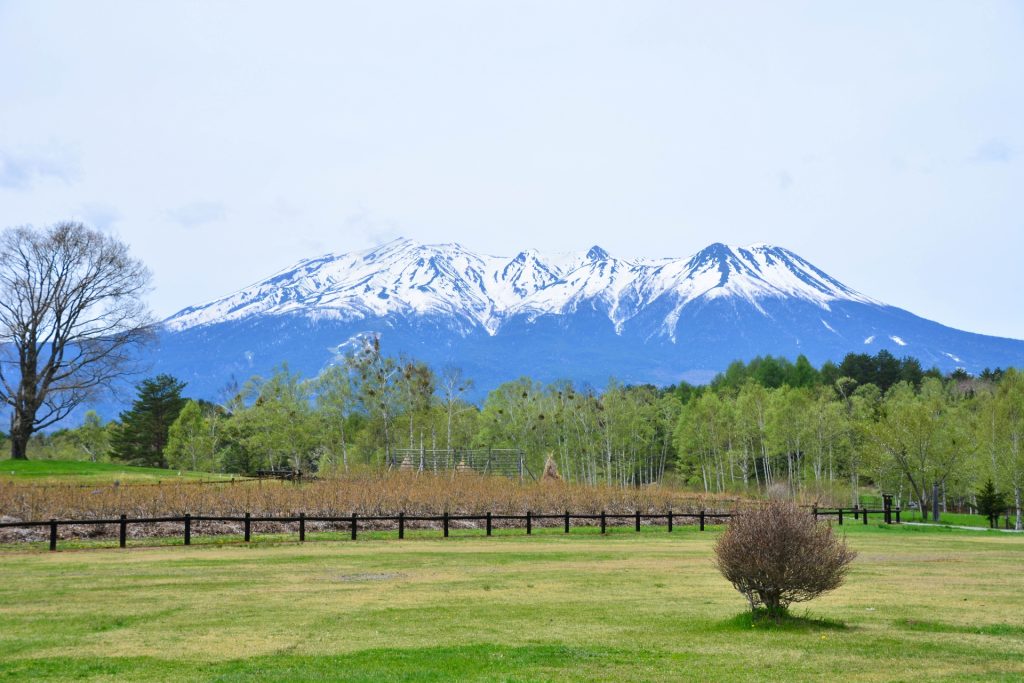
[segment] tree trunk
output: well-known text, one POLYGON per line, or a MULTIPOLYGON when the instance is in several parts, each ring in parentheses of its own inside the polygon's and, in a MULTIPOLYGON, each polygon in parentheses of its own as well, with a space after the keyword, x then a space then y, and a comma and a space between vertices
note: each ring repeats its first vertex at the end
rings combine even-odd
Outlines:
POLYGON ((27 446, 32 433, 31 426, 31 421, 28 422, 18 417, 16 413, 11 419, 11 431, 10 435, 11 443, 11 459, 16 460, 27 460, 27 446))
POLYGON ((852 504, 855 506, 859 505, 859 485, 858 476, 855 465, 851 462, 851 488, 852 504))
POLYGON ((348 472, 347 444, 345 436, 344 425, 342 421, 342 426, 340 430, 341 443, 343 462, 344 471, 348 472))
POLYGON ((451 450, 452 424, 452 413, 453 407, 451 402, 449 402, 447 413, 446 445, 446 450, 451 450))
POLYGON ((1018 485, 1014 487, 1015 505, 1015 529, 1019 531, 1024 529, 1024 518, 1022 518, 1022 487, 1018 485))
POLYGON ((16 460, 27 460, 27 452, 28 436, 11 434, 11 441, 12 445, 11 452, 11 459, 16 460))

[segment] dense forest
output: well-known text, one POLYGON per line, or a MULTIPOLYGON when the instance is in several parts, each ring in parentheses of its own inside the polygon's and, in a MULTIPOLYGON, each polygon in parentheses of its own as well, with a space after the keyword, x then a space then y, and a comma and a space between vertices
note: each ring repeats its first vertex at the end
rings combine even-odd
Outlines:
POLYGON ((424 460, 409 453, 464 452, 468 449, 511 448, 521 450, 535 474, 549 458, 568 481, 637 486, 668 479, 710 492, 755 491, 855 499, 861 487, 870 483, 912 504, 928 506, 936 483, 943 501, 969 502, 989 481, 1019 509, 1024 470, 1024 375, 1015 370, 987 370, 974 378, 961 370, 945 376, 911 358, 898 359, 888 352, 848 355, 841 364, 827 363, 817 369, 801 355, 795 362, 769 356, 732 364, 707 386, 625 386, 612 379, 601 389, 565 381, 543 385, 526 377, 496 387, 479 406, 465 399, 473 383, 454 367, 436 371, 413 359, 386 355, 375 340, 314 378, 303 379, 282 366, 270 377, 255 377, 226 393, 222 404, 183 399, 184 384, 166 374, 141 382, 133 408, 106 424, 93 412, 80 427, 35 437, 30 453, 35 457, 107 459, 178 469, 247 473, 274 467, 333 472, 369 467, 421 467, 424 460))

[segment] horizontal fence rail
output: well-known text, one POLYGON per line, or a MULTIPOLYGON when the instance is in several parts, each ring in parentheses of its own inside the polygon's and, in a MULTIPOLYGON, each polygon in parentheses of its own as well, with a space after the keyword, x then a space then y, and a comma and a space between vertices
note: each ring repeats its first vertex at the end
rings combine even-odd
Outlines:
POLYGON ((812 507, 812 513, 816 519, 823 517, 836 517, 840 526, 844 524, 844 515, 848 521, 851 514, 855 522, 860 520, 864 525, 869 524, 869 515, 881 515, 885 524, 900 524, 901 507, 887 507, 871 509, 866 507, 855 506, 851 508, 824 508, 812 507))
MULTIPOLYGON (((681 520, 688 520, 701 531, 717 520, 728 520, 733 514, 702 510, 695 512, 678 512, 670 510, 660 513, 610 513, 603 511, 599 513, 535 513, 528 511, 523 515, 486 513, 469 515, 444 513, 440 515, 361 515, 354 513, 344 516, 310 515, 254 515, 247 513, 240 515, 191 515, 129 518, 125 514, 115 518, 80 520, 49 520, 2 522, 0 528, 18 528, 49 527, 49 550, 56 551, 61 526, 104 525, 118 525, 119 547, 126 548, 129 525, 164 523, 182 523, 184 545, 191 545, 192 525, 199 522, 242 523, 244 542, 251 542, 253 523, 296 524, 300 543, 306 541, 306 524, 310 522, 347 525, 353 541, 358 539, 359 524, 371 522, 394 523, 395 527, 386 531, 398 531, 398 539, 404 539, 407 523, 412 522, 441 523, 443 537, 448 537, 451 523, 466 521, 483 522, 486 536, 492 536, 494 522, 522 522, 527 536, 532 534, 534 523, 540 521, 562 521, 563 533, 569 534, 573 521, 598 522, 601 534, 605 534, 612 521, 631 520, 638 533, 644 520, 664 521, 670 533, 681 520)), ((852 515, 855 520, 868 524, 869 515, 875 515, 887 524, 900 523, 900 508, 872 509, 856 507, 852 508, 813 508, 814 519, 837 517, 839 526, 852 515)))

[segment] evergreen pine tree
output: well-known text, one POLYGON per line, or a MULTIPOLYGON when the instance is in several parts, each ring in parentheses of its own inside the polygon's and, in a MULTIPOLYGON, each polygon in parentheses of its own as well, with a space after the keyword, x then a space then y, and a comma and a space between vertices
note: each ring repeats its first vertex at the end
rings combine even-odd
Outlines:
POLYGON ((168 432, 187 401, 180 394, 186 384, 169 375, 163 374, 144 380, 137 387, 137 397, 131 409, 120 414, 120 427, 115 431, 111 440, 113 457, 136 465, 156 467, 167 467, 164 450, 168 441, 168 432))
POLYGON ((1006 502, 1005 495, 997 491, 992 480, 989 478, 977 494, 976 499, 979 513, 991 521, 993 517, 998 515, 1006 506, 1006 502))

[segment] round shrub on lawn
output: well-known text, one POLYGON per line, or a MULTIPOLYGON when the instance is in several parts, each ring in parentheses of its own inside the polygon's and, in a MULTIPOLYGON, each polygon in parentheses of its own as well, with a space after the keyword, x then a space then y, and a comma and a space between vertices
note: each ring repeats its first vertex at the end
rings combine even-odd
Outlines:
POLYGON ((823 522, 818 522, 810 512, 787 501, 771 501, 756 507, 737 512, 731 519, 728 528, 715 545, 716 563, 720 571, 749 602, 753 612, 762 607, 776 621, 782 617, 791 603, 810 600, 841 585, 856 554, 847 547, 845 540, 835 536, 830 526, 823 522))

